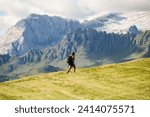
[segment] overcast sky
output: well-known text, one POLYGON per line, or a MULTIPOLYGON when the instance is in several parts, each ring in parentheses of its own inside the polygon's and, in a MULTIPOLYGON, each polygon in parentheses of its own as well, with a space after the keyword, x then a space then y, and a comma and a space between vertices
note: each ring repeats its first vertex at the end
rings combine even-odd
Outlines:
POLYGON ((68 18, 72 18, 81 20, 86 19, 93 16, 100 15, 101 13, 108 12, 120 12, 139 11, 150 11, 150 5, 149 0, 0 0, 0 35, 2 35, 7 29, 13 25, 19 20, 27 16, 31 13, 46 14, 51 16, 56 15, 62 16, 68 18))

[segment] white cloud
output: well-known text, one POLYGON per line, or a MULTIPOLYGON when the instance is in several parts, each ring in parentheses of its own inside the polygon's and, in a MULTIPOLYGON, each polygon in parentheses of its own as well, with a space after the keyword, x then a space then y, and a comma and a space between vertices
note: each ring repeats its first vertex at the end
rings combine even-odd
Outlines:
POLYGON ((94 16, 103 12, 107 12, 120 11, 118 12, 127 11, 133 11, 150 10, 150 7, 149 0, 0 0, 0 11, 6 14, 0 15, 1 22, 0 23, 0 35, 6 31, 9 27, 13 25, 19 20, 24 17, 28 16, 31 13, 47 14, 52 16, 53 15, 58 15, 69 18, 81 19, 85 19, 89 17, 94 16))

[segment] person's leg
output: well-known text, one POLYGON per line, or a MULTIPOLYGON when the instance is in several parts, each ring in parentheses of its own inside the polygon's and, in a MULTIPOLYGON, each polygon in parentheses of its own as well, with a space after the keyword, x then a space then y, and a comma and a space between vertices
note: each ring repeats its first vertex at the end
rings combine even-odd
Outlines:
POLYGON ((76 69, 75 63, 73 67, 74 67, 74 71, 75 73, 76 69))
POLYGON ((67 75, 69 73, 72 67, 71 65, 69 69, 67 72, 67 75))

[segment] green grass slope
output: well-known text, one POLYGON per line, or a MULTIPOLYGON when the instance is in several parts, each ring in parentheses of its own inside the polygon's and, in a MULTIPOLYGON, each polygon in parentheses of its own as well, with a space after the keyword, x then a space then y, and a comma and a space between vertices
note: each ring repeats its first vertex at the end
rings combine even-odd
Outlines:
POLYGON ((150 99, 150 58, 146 58, 148 59, 142 59, 134 61, 118 64, 114 64, 101 66, 92 68, 86 68, 78 69, 75 73, 71 72, 68 74, 66 74, 66 71, 53 73, 47 73, 34 76, 26 77, 22 78, 18 80, 11 81, 0 83, 0 99, 150 99))

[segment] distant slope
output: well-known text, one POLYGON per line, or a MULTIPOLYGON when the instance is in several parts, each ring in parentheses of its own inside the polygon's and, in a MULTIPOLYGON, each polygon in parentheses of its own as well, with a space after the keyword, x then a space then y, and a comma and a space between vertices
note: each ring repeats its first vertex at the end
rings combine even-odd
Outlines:
POLYGON ((130 25, 135 25, 143 31, 147 30, 148 28, 149 30, 150 20, 148 20, 150 17, 150 12, 148 11, 143 11, 141 12, 136 12, 120 13, 116 12, 112 13, 109 13, 98 17, 88 21, 83 22, 83 24, 87 27, 94 28, 98 30, 99 31, 113 32, 118 33, 126 33, 128 31, 128 27, 132 26, 130 25))
POLYGON ((150 58, 146 58, 148 59, 142 59, 130 62, 118 64, 107 65, 99 67, 80 69, 75 73, 72 72, 68 74, 67 75, 65 71, 63 72, 51 73, 47 73, 34 76, 26 77, 23 78, 18 80, 1 83, 0 84, 0 99, 150 99, 150 58))

